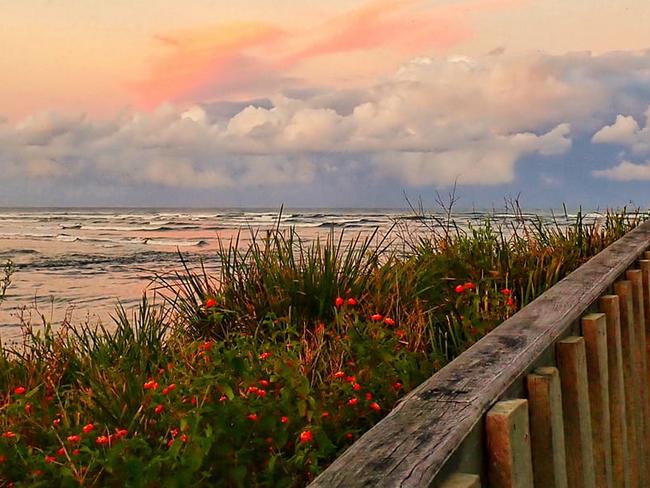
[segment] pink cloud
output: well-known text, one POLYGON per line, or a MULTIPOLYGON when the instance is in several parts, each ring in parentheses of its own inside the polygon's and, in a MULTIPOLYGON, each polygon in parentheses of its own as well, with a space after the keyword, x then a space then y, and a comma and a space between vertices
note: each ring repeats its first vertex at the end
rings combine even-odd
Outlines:
MULTIPOLYGON (((130 86, 143 108, 152 108, 165 101, 202 100, 213 98, 243 98, 267 95, 282 85, 282 81, 291 77, 293 70, 310 61, 332 55, 357 56, 360 51, 368 53, 386 50, 403 59, 433 51, 446 51, 471 37, 474 33, 470 16, 478 12, 507 7, 523 0, 471 0, 450 5, 426 6, 422 0, 373 0, 362 7, 334 16, 315 26, 289 29, 264 23, 252 22, 219 25, 175 33, 159 34, 155 36, 156 43, 164 49, 161 56, 153 61, 149 78, 130 86)), ((378 74, 390 67, 385 64, 372 67, 378 74)))

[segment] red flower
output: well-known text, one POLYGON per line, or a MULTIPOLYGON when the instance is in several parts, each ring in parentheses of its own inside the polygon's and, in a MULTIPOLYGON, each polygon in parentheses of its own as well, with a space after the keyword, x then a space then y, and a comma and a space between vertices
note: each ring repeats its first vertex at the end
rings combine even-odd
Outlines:
POLYGON ((346 436, 347 439, 349 440, 353 439, 354 435, 351 433, 347 433, 346 436))
POLYGON ((357 383, 354 383, 352 386, 354 391, 358 391, 361 390, 361 385, 357 383))
POLYGON ((465 287, 462 285, 457 285, 454 290, 455 290, 456 293, 459 294, 463 293, 465 291, 465 287))
POLYGON ((265 397, 267 393, 266 390, 262 389, 258 389, 255 393, 261 398, 263 398, 265 397))
POLYGON ((257 422, 259 419, 258 415, 256 413, 252 413, 248 415, 247 414, 247 418, 252 421, 255 422, 257 422))
POLYGON ((313 440, 313 436, 311 431, 310 430, 306 430, 302 432, 301 433, 299 437, 301 443, 308 443, 312 441, 313 440))
POLYGON ((157 414, 161 414, 164 410, 164 405, 160 404, 155 407, 154 412, 157 414))
POLYGON ((110 440, 108 436, 102 435, 103 436, 99 436, 95 439, 95 443, 98 445, 106 445, 110 443, 110 440))
POLYGON ((167 447, 170 448, 171 448, 174 442, 174 439, 170 439, 167 444, 167 447))
POLYGON ((260 353, 259 358, 261 360, 265 360, 271 357, 271 352, 265 352, 261 354, 260 353))
POLYGON ((88 433, 94 430, 94 425, 91 423, 87 424, 82 428, 82 430, 84 433, 88 433))
POLYGON ((326 418, 330 416, 330 413, 326 411, 324 411, 323 413, 322 411, 321 418, 326 418))
POLYGON ((358 303, 358 301, 354 298, 348 298, 347 303, 350 306, 356 306, 358 303))
POLYGON ((60 449, 56 451, 57 455, 60 456, 64 456, 66 451, 64 447, 61 447, 60 449))
POLYGON ((377 402, 374 402, 370 404, 370 408, 375 411, 378 412, 382 411, 381 410, 381 408, 377 402))
POLYGON ((356 377, 354 376, 347 376, 346 378, 346 382, 351 383, 355 383, 356 381, 356 377))
POLYGON ((370 320, 377 322, 382 320, 383 318, 384 317, 380 314, 373 314, 370 318, 372 319, 370 320))
POLYGON ((501 290, 501 292, 503 295, 510 296, 512 293, 511 289, 505 288, 501 290))
POLYGON ((14 393, 17 395, 24 395, 26 392, 27 391, 25 387, 21 386, 14 388, 14 393))
POLYGON ((72 436, 68 436, 67 439, 70 443, 77 443, 81 441, 81 437, 78 435, 70 435, 72 436))
POLYGON ((506 305, 511 307, 514 306, 514 302, 513 298, 508 298, 507 302, 506 300, 506 305))
POLYGON ((254 386, 249 386, 247 390, 247 393, 255 393, 259 390, 258 387, 254 386))
POLYGON ((470 290, 472 290, 476 288, 475 284, 472 282, 468 282, 463 285, 465 289, 470 290))
POLYGON ((75 449, 72 451, 72 455, 76 455, 75 456, 80 454, 81 451, 79 449, 75 449))
POLYGON ((342 371, 336 371, 338 372, 334 373, 334 378, 339 379, 345 377, 346 374, 342 371))
POLYGON ((371 399, 372 401, 373 396, 371 392, 367 392, 365 395, 366 400, 370 401, 371 399))
POLYGON ((30 403, 26 403, 24 409, 25 413, 28 415, 30 415, 32 411, 32 408, 30 403))
POLYGON ((350 399, 349 398, 348 402, 347 402, 349 406, 353 406, 357 405, 358 401, 359 400, 355 397, 354 397, 350 399))
POLYGON ((281 419, 281 423, 284 424, 288 423, 289 419, 287 416, 282 416, 281 419))
POLYGON ((143 386, 145 387, 143 388, 149 390, 153 390, 157 389, 158 385, 158 383, 153 380, 148 380, 150 381, 145 382, 143 386))
POLYGON ((398 329, 400 330, 396 330, 395 333, 397 336, 397 337, 401 339, 402 338, 406 335, 406 331, 402 329, 398 329))
POLYGON ((0 455, 0 464, 2 464, 6 462, 7 461, 7 457, 4 455, 0 455))
POLYGON ((187 438, 188 439, 186 434, 181 434, 181 436, 179 437, 182 442, 185 443, 187 442, 187 438))
POLYGON ((124 437, 124 436, 128 435, 128 430, 124 429, 117 429, 116 432, 115 437, 120 438, 124 437))
POLYGON ((227 399, 228 398, 224 395, 223 395, 219 398, 219 402, 222 403, 226 401, 227 399))
POLYGON ((4 438, 11 439, 16 437, 16 435, 14 432, 10 431, 7 431, 2 434, 3 439, 4 438))
POLYGON ((395 325, 395 321, 391 318, 388 318, 388 317, 384 319, 384 323, 389 326, 393 326, 395 325))
POLYGON ((335 300, 335 305, 338 309, 339 308, 344 304, 345 300, 341 297, 337 297, 335 300))
POLYGON ((58 427, 60 423, 61 419, 59 418, 57 418, 53 420, 53 425, 54 427, 58 427))
POLYGON ((176 385, 173 383, 171 384, 162 390, 162 394, 165 395, 172 391, 176 388, 176 385))
POLYGON ((398 391, 403 388, 403 387, 402 383, 398 382, 395 382, 393 385, 393 389, 397 391, 398 391))
POLYGON ((204 305, 206 309, 215 307, 217 305, 217 301, 213 298, 210 298, 206 300, 204 305))
POLYGON ((260 380, 259 383, 262 387, 267 388, 270 386, 270 382, 268 380, 262 379, 264 380, 260 380))

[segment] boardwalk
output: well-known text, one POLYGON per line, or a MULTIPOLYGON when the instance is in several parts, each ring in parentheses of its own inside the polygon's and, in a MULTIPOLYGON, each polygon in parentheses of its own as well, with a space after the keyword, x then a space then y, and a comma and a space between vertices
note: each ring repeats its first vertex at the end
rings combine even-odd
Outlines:
POLYGON ((650 251, 650 222, 646 222, 599 254, 497 328, 424 383, 407 395, 387 417, 366 433, 309 486, 314 487, 442 487, 446 488, 495 487, 650 487, 650 376, 648 356, 650 349, 650 251))

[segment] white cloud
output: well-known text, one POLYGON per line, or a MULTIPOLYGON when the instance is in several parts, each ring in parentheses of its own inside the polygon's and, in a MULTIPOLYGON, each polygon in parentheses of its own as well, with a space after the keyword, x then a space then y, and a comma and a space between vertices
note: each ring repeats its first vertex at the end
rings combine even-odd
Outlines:
POLYGON ((642 129, 632 116, 617 115, 616 119, 614 124, 602 128, 592 137, 592 142, 621 145, 626 147, 637 154, 650 154, 650 106, 645 113, 645 125, 642 129))
POLYGON ((593 171, 593 175, 597 177, 604 178, 616 181, 626 182, 633 181, 650 181, 650 161, 642 164, 638 164, 627 161, 623 161, 616 165, 607 169, 593 171))
POLYGON ((572 148, 572 137, 594 134, 593 143, 622 143, 639 152, 650 149, 650 129, 640 128, 633 117, 620 115, 612 126, 603 125, 640 103, 650 103, 650 94, 643 91, 650 81, 650 53, 592 56, 588 53, 573 53, 562 56, 535 54, 512 56, 500 53, 478 58, 417 58, 365 90, 294 93, 292 97, 277 95, 248 107, 197 103, 188 107, 162 106, 152 113, 125 112, 110 120, 97 121, 81 116, 67 116, 51 113, 35 115, 15 124, 0 120, 0 178, 65 179, 122 185, 128 182, 178 188, 252 188, 285 185, 317 185, 324 178, 389 178, 408 186, 463 184, 496 185, 513 181, 519 160, 531 155, 549 156, 563 154, 572 148))

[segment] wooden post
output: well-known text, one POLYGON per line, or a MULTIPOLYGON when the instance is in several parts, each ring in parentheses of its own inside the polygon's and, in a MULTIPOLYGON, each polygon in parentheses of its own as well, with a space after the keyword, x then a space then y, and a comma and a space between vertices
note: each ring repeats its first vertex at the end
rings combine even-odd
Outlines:
POLYGON ((646 454, 650 448, 650 431, 649 427, 650 415, 650 403, 649 394, 647 386, 647 373, 648 369, 646 353, 646 341, 645 312, 643 279, 641 270, 628 270, 625 275, 632 284, 633 317, 635 330, 635 342, 637 353, 637 365, 638 373, 637 382, 641 405, 640 411, 642 448, 640 457, 645 470, 643 480, 646 487, 650 482, 650 463, 646 454))
POLYGON ((607 346, 607 335, 606 318, 603 313, 585 315, 582 319, 582 330, 585 341, 591 417, 596 481, 596 486, 605 488, 613 486, 609 398, 609 384, 607 346))
POLYGON ((454 473, 441 484, 438 488, 481 488, 480 479, 478 475, 459 473, 454 473))
POLYGON ((567 458, 567 471, 568 483, 571 488, 590 488, 595 486, 595 478, 588 385, 585 346, 584 339, 580 337, 569 337, 556 343, 556 357, 561 380, 566 449, 569 454, 567 458))
POLYGON ((520 399, 499 402, 490 409, 486 416, 486 425, 488 456, 488 470, 489 486, 493 488, 527 488, 533 486, 533 476, 530 443, 528 404, 527 400, 520 399))
POLYGON ((628 445, 627 424, 624 382, 621 336, 619 296, 613 295, 607 295, 599 298, 599 309, 605 314, 607 330, 608 360, 609 391, 610 422, 613 476, 614 482, 614 487, 631 487, 631 469, 628 445))
POLYGON ((619 296, 622 348, 626 405, 626 419, 630 462, 631 486, 635 487, 640 486, 645 487, 643 474, 644 468, 643 457, 641 453, 645 452, 641 435, 641 400, 639 392, 639 372, 637 367, 636 354, 637 350, 633 318, 632 289, 631 281, 618 281, 614 285, 615 292, 619 296))
POLYGON ((527 384, 530 420, 531 442, 534 482, 535 486, 554 488, 568 488, 567 479, 562 401, 559 371, 553 367, 537 368, 532 374, 527 375, 527 384))

